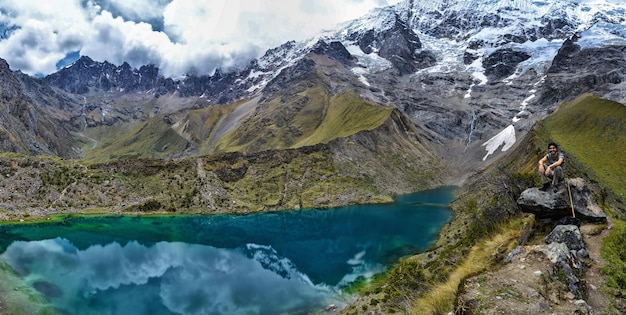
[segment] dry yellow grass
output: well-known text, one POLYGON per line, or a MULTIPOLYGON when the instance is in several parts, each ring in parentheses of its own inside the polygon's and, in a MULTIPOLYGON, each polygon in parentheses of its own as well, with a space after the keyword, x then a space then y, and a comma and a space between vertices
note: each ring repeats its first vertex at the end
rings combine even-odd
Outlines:
POLYGON ((473 246, 468 256, 450 275, 447 281, 437 286, 427 294, 414 301, 410 314, 422 314, 426 315, 437 314, 446 314, 453 310, 455 300, 459 286, 464 279, 489 269, 496 265, 501 255, 509 251, 517 244, 523 230, 521 227, 531 224, 532 219, 526 218, 511 221, 507 224, 500 227, 492 234, 493 236, 473 246))

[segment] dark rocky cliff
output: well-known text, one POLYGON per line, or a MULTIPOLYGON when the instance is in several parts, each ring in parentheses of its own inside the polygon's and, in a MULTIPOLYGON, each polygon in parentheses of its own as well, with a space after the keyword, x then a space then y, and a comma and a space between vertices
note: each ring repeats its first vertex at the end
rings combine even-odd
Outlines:
POLYGON ((56 105, 63 102, 63 98, 59 99, 54 91, 38 80, 26 76, 20 73, 15 73, 10 70, 6 61, 0 59, 0 150, 25 154, 49 154, 61 156, 76 156, 74 151, 76 146, 63 118, 52 114, 42 106, 41 102, 47 102, 56 105))

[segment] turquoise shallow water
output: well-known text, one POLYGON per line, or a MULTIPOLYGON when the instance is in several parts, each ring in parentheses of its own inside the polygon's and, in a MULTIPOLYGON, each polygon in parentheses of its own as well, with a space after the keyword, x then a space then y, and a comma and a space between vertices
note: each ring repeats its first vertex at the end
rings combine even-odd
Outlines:
POLYGON ((349 298, 340 291, 359 277, 369 277, 386 269, 401 257, 425 250, 434 240, 438 231, 449 219, 451 215, 447 205, 453 198, 454 187, 443 187, 398 197, 395 203, 380 205, 361 205, 330 209, 311 209, 240 215, 150 217, 95 217, 69 218, 60 223, 21 225, 0 225, 0 258, 14 269, 27 283, 46 295, 52 304, 67 314, 304 314, 322 310, 329 304, 343 305, 349 298))

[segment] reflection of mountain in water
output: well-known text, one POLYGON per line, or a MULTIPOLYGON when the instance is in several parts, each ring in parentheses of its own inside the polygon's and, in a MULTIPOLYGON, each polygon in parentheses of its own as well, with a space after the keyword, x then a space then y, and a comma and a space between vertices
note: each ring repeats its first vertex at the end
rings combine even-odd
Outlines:
POLYGON ((292 279, 293 276, 299 277, 306 282, 312 284, 310 280, 305 276, 297 272, 296 266, 288 259, 283 257, 279 257, 277 252, 270 246, 265 246, 254 244, 247 244, 245 251, 246 256, 251 259, 260 263, 262 267, 275 273, 287 279, 292 279))
POLYGON ((249 244, 246 256, 238 250, 222 249, 201 245, 161 242, 149 248, 133 241, 122 247, 119 243, 92 246, 82 251, 75 249, 67 240, 58 238, 49 240, 13 243, 0 258, 25 277, 25 281, 39 289, 58 308, 73 314, 119 314, 119 309, 132 310, 132 314, 238 314, 257 309, 251 313, 269 314, 324 307, 334 293, 330 288, 313 285, 288 259, 281 257, 270 247, 249 244))

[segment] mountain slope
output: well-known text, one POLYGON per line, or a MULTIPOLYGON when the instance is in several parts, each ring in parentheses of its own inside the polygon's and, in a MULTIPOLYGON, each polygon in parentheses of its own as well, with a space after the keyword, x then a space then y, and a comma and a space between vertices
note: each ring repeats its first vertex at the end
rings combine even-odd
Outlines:
POLYGON ((66 102, 66 108, 70 106, 69 97, 59 99, 55 91, 35 80, 22 75, 11 72, 8 65, 4 60, 0 60, 0 114, 0 150, 28 154, 51 154, 63 156, 78 156, 75 151, 78 147, 68 129, 68 125, 58 117, 63 115, 63 107, 52 111, 40 108, 40 101, 57 106, 66 102), (29 96, 34 90, 38 92, 33 97, 29 96))
MULTIPOLYGON (((84 56, 71 65, 41 80, 15 74, 24 90, 20 98, 32 103, 42 122, 53 118, 55 127, 41 127, 40 140, 6 140, 8 150, 20 152, 43 152, 98 161, 132 157, 169 158, 239 150, 246 152, 291 148, 321 143, 377 127, 393 107, 407 116, 428 143, 432 154, 440 156, 461 178, 488 166, 528 132, 536 121, 555 110, 560 102, 570 100, 585 92, 620 102, 625 102, 626 67, 622 67, 626 42, 625 12, 609 2, 565 1, 556 3, 537 1, 493 1, 486 5, 479 1, 438 1, 426 3, 407 0, 390 7, 379 9, 306 41, 284 43, 244 67, 229 73, 218 71, 211 75, 189 75, 179 79, 163 78, 153 64, 132 70, 127 63, 120 66, 97 62, 84 56), (30 142, 45 149, 29 150, 30 142), (45 133, 56 128, 59 132, 45 133)), ((20 139, 34 128, 13 124, 15 132, 5 139, 20 139)))
POLYGON ((276 149, 295 148, 325 143, 335 139, 350 136, 364 130, 371 130, 378 127, 389 118, 392 108, 369 104, 348 92, 343 92, 336 96, 330 96, 320 87, 311 87, 289 98, 297 98, 301 100, 290 102, 288 106, 280 99, 275 99, 258 108, 253 117, 246 121, 238 128, 226 135, 216 143, 216 151, 233 151, 252 152, 269 148, 276 149), (302 108, 296 108, 293 104, 299 104, 302 108))
MULTIPOLYGON (((433 169, 444 169, 444 165, 433 155, 416 130, 400 112, 395 109, 381 125, 371 130, 363 130, 347 137, 334 139, 327 143, 293 149, 271 150, 246 154, 239 152, 216 154, 195 158, 163 159, 125 159, 102 163, 89 163, 77 161, 67 161, 50 157, 33 157, 10 154, 0 155, 0 170, 5 175, 0 178, 0 220, 11 220, 28 217, 33 219, 54 214, 79 213, 200 213, 249 212, 269 210, 340 206, 347 204, 389 202, 393 195, 438 186, 447 181, 448 172, 434 172, 433 169)), ((163 123, 154 121, 157 126, 163 123)))
MULTIPOLYGON (((619 6, 605 1, 489 1, 445 1, 423 2, 406 0, 394 6, 380 9, 301 43, 292 41, 267 51, 265 55, 232 72, 217 71, 210 75, 189 75, 176 79, 162 77, 155 65, 147 65, 133 70, 127 63, 119 66, 82 57, 73 64, 32 85, 23 77, 22 82, 44 116, 58 117, 58 125, 75 133, 78 144, 67 143, 63 156, 82 154, 90 159, 103 160, 108 158, 104 146, 113 143, 106 135, 121 134, 105 132, 109 127, 128 131, 158 116, 191 144, 180 152, 128 154, 122 153, 116 156, 157 157, 188 156, 238 148, 248 151, 294 147, 328 141, 328 131, 317 130, 312 138, 312 124, 302 121, 305 111, 294 122, 290 116, 301 109, 303 102, 320 109, 343 92, 348 92, 366 103, 396 108, 406 115, 448 163, 470 174, 493 162, 508 146, 499 142, 504 131, 511 134, 506 140, 512 142, 523 137, 537 120, 555 110, 559 103, 587 92, 619 102, 625 102, 626 73, 621 65, 626 44, 626 16, 619 6), (44 83, 69 92, 56 97, 68 100, 67 106, 38 96, 44 83), (240 126, 243 120, 256 124, 270 124, 271 128, 255 130, 258 126, 240 126), (199 122, 198 117, 221 117, 214 121, 199 122), (238 112, 217 114, 227 107, 238 112), (208 108, 217 105, 223 109, 216 112, 208 108), (233 105, 255 99, 245 106, 233 105), (75 150, 80 146, 85 152, 75 150)), ((62 141, 48 138, 53 143, 62 141)))
POLYGON ((121 135, 110 143, 102 144, 98 149, 90 150, 84 155, 84 159, 92 161, 102 161, 123 159, 146 158, 164 158, 179 155, 192 145, 188 141, 171 128, 171 123, 161 117, 153 117, 140 125, 139 127, 131 129, 128 133, 121 135))
MULTIPOLYGON (((593 306, 592 313, 623 313, 626 308, 621 297, 625 289, 623 280, 626 276, 623 269, 624 247, 619 245, 624 236, 623 222, 626 218, 626 205, 623 186, 614 182, 626 178, 626 169, 619 154, 626 150, 623 130, 626 119, 626 105, 588 95, 585 95, 561 106, 557 111, 535 125, 533 129, 500 159, 490 167, 477 174, 463 186, 452 205, 455 216, 441 231, 437 242, 430 251, 402 260, 381 282, 365 290, 360 300, 341 312, 346 315, 354 311, 405 312, 413 314, 439 314, 453 311, 472 314, 493 308, 489 301, 511 306, 511 313, 520 314, 542 301, 549 301, 541 309, 553 312, 561 308, 578 307, 568 301, 563 290, 563 296, 552 297, 543 295, 535 300, 518 299, 529 292, 506 291, 519 286, 511 286, 504 260, 517 245, 545 244, 544 236, 552 229, 554 222, 542 222, 522 214, 516 201, 524 189, 540 185, 540 179, 536 171, 536 163, 546 151, 547 142, 557 140, 560 148, 565 152, 567 161, 566 176, 570 178, 581 177, 587 181, 597 202, 609 216, 609 229, 604 225, 589 227, 597 232, 584 238, 611 235, 612 240, 601 246, 601 240, 594 239, 594 257, 589 259, 585 274, 579 275, 579 281, 605 287, 588 288, 578 299, 586 300, 593 306), (487 296, 470 304, 454 304, 466 280, 480 288, 489 288, 498 284, 501 291, 494 291, 503 299, 487 296), (586 282, 587 277, 594 277, 594 281, 586 282), (601 249, 603 259, 598 255, 601 249)), ((531 270, 543 270, 528 260, 524 267, 531 270)), ((545 277, 545 288, 556 285, 551 277, 545 277)))

